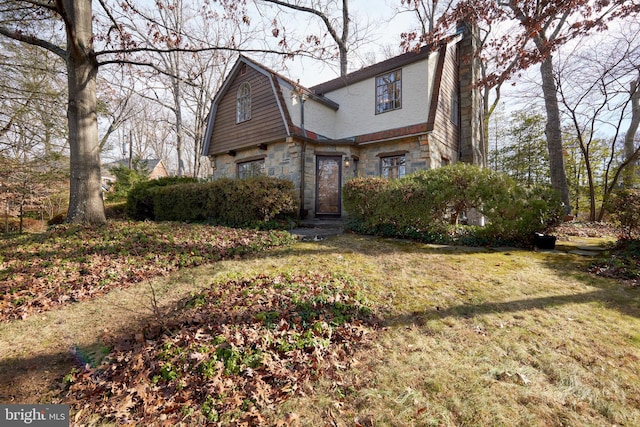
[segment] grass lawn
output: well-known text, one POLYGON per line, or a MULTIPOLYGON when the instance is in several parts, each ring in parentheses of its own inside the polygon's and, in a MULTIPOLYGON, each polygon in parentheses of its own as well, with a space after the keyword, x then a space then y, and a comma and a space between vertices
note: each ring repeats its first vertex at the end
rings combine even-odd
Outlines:
MULTIPOLYGON (((311 426, 570 425, 640 425, 640 288, 619 280, 597 277, 587 272, 592 259, 562 252, 539 252, 513 249, 455 248, 346 234, 318 242, 302 242, 196 266, 189 265, 81 300, 0 323, 0 403, 71 402, 80 422, 100 424, 128 420, 138 424, 170 422, 197 426, 205 422, 311 426), (103 386, 108 387, 114 403, 105 403, 103 386), (154 418, 144 418, 147 409, 153 408, 154 418), (172 409, 159 417, 158 407, 172 409), (217 354, 217 358, 203 360, 205 354, 217 354), (106 375, 110 366, 120 375, 106 375), (106 370, 97 368, 102 361, 108 363, 106 370)), ((12 258, 6 251, 5 266, 12 258)))

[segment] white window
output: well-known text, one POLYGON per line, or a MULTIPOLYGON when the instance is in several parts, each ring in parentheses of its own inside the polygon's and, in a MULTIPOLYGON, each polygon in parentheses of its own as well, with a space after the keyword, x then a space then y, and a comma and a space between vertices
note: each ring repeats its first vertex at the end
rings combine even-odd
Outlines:
POLYGON ((378 114, 401 108, 401 96, 402 92, 401 81, 401 70, 396 70, 389 73, 377 76, 376 79, 376 114, 378 114))
POLYGON ((240 86, 237 92, 237 107, 236 122, 239 123, 249 120, 251 117, 251 88, 249 82, 243 82, 240 86))
POLYGON ((406 159, 405 155, 397 155, 395 156, 382 157, 380 160, 381 162, 381 176, 385 178, 395 179, 404 177, 406 169, 406 159))

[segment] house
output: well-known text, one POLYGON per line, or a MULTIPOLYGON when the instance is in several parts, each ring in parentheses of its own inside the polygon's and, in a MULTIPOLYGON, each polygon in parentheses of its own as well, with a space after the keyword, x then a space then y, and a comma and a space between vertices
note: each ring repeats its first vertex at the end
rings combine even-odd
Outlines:
POLYGON ((291 179, 295 184, 300 197, 301 217, 340 217, 343 213, 341 199, 341 187, 348 179, 357 176, 401 177, 417 170, 437 167, 458 161, 483 164, 482 131, 482 99, 476 84, 479 78, 479 65, 473 54, 476 41, 465 26, 460 32, 439 44, 403 54, 316 86, 306 88, 246 57, 239 58, 213 100, 202 153, 210 158, 214 177, 246 177, 259 174, 291 179))
MULTIPOLYGON (((134 159, 132 162, 132 168, 137 169, 144 170, 149 172, 149 179, 156 179, 169 176, 169 174, 161 159, 142 159, 138 160, 134 159)), ((102 187, 104 191, 108 191, 112 187, 116 180, 116 178, 111 169, 115 167, 129 166, 129 159, 121 159, 119 160, 101 165, 101 177, 102 187)))

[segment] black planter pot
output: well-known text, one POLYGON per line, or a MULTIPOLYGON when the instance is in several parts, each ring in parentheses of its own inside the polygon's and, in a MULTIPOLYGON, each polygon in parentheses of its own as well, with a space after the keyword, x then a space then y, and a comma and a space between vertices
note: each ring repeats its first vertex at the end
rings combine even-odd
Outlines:
POLYGON ((555 246, 557 238, 556 236, 542 234, 537 232, 534 237, 534 244, 537 248, 542 249, 555 249, 555 246))

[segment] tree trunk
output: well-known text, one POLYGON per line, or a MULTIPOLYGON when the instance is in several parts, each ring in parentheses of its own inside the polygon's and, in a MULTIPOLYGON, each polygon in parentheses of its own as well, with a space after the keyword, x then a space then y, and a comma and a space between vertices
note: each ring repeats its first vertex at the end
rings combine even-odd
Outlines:
POLYGON ((20 204, 19 215, 19 234, 22 234, 23 232, 23 227, 24 211, 23 207, 24 207, 23 203, 20 204))
POLYGON ((67 113, 68 118, 70 153, 70 196, 67 222, 95 225, 106 223, 103 200, 101 194, 100 164, 96 101, 96 78, 98 67, 93 48, 92 17, 91 0, 63 0, 64 13, 67 20, 67 63, 69 100, 67 113))
POLYGON ((640 78, 639 78, 631 82, 631 87, 630 87, 632 111, 631 121, 625 137, 624 146, 625 156, 625 160, 631 159, 628 165, 626 165, 623 177, 623 186, 626 188, 631 188, 637 179, 638 169, 638 158, 633 158, 636 154, 636 149, 635 145, 636 135, 640 122, 640 78))
POLYGON ((343 0, 342 5, 342 15, 343 23, 342 36, 339 41, 337 41, 340 57, 340 63, 341 77, 345 77, 348 72, 348 47, 347 42, 348 42, 350 22, 348 4, 348 0, 343 0))
POLYGON ((581 140, 580 144, 581 150, 585 163, 586 173, 588 182, 589 196, 589 221, 596 221, 596 202, 595 185, 593 177, 593 171, 589 155, 589 151, 583 142, 581 140))
MULTIPOLYGON (((177 176, 180 177, 184 176, 183 143, 183 136, 182 115, 180 101, 181 90, 180 86, 180 82, 177 77, 172 77, 173 84, 174 111, 176 118, 176 146, 178 166, 177 172, 177 176)), ((178 65, 176 62, 176 73, 179 73, 178 65)))
POLYGON ((542 84, 547 120, 545 132, 547 140, 547 145, 549 153, 549 158, 552 187, 560 193, 562 202, 565 204, 565 213, 569 214, 571 210, 570 203, 568 185, 563 155, 563 151, 561 127, 560 114, 557 96, 557 90, 554 77, 552 56, 548 55, 542 63, 540 68, 541 72, 542 84))

